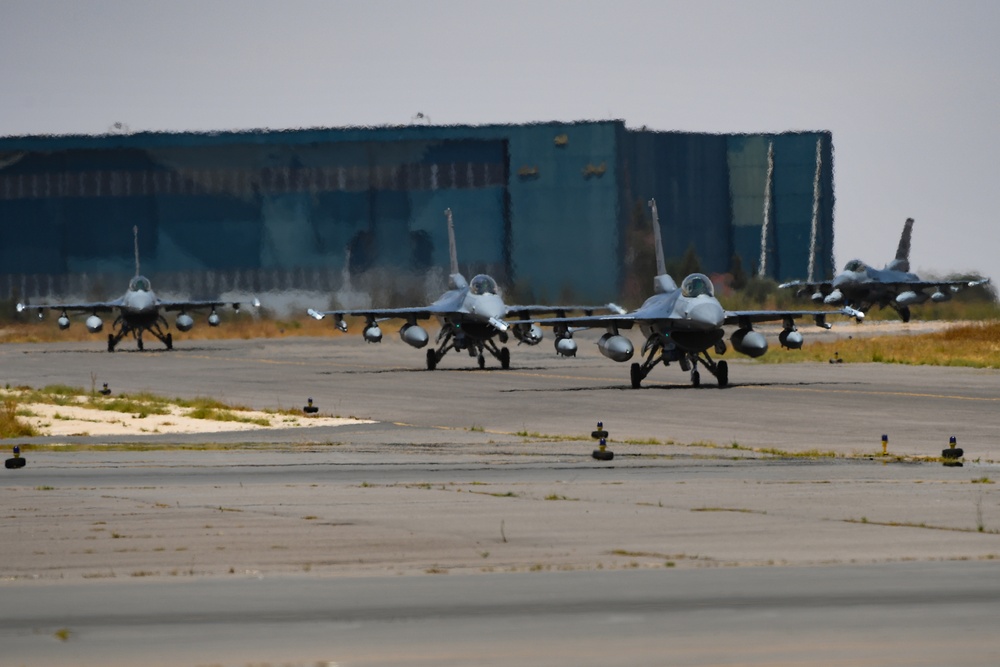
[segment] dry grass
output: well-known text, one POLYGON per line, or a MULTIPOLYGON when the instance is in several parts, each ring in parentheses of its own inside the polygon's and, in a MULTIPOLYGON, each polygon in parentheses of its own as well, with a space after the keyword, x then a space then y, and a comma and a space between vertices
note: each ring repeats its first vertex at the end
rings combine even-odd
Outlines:
MULTIPOLYGON (((210 327, 203 321, 196 321, 195 327, 187 333, 180 333, 171 328, 176 344, 188 340, 250 339, 262 338, 358 336, 362 333, 365 321, 362 317, 346 318, 349 333, 345 334, 336 329, 330 317, 320 321, 306 315, 300 318, 279 320, 270 318, 228 314, 218 327, 210 327)), ((82 341, 93 341, 99 345, 106 342, 107 330, 99 334, 90 334, 81 322, 74 322, 68 330, 59 330, 52 316, 41 321, 15 322, 0 325, 0 343, 24 343, 82 341)), ((404 322, 400 320, 382 322, 378 324, 386 334, 396 333, 404 322)), ((147 349, 155 349, 159 343, 153 337, 145 336, 147 349)), ((120 345, 134 344, 131 338, 125 338, 120 345)))
POLYGON ((38 434, 35 428, 28 423, 21 420, 18 415, 19 403, 14 397, 6 396, 0 403, 0 439, 5 438, 9 438, 30 437, 38 434))
POLYGON ((892 363, 915 365, 959 366, 981 368, 1000 368, 1000 321, 996 320, 956 326, 939 332, 910 336, 855 337, 851 339, 828 343, 807 343, 799 352, 775 349, 759 359, 766 363, 781 363, 801 361, 814 361, 827 362, 836 355, 845 363, 856 362, 892 363))

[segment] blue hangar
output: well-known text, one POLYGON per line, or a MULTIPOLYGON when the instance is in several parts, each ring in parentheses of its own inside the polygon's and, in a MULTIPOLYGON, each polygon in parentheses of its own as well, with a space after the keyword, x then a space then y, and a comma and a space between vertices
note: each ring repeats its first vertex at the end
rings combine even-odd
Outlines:
POLYGON ((185 291, 193 297, 227 290, 263 293, 274 290, 335 291, 349 278, 388 304, 413 297, 414 284, 443 283, 449 261, 444 209, 454 212, 461 271, 491 273, 518 302, 628 300, 631 284, 640 298, 649 293, 651 267, 636 258, 650 254, 649 198, 658 201, 666 257, 678 258, 693 247, 705 272, 727 273, 737 256, 744 269, 778 279, 832 276, 834 190, 832 133, 826 131, 767 134, 711 134, 630 129, 620 120, 512 125, 355 127, 280 130, 0 137, 0 299, 41 299, 84 293, 103 298, 118 291, 133 271, 133 225, 138 226, 141 269, 163 290, 185 291))

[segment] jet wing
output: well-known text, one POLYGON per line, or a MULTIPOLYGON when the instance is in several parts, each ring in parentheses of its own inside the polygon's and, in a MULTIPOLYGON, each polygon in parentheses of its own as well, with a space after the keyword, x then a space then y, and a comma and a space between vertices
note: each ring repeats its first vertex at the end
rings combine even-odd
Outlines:
POLYGON ((957 291, 963 288, 969 288, 991 283, 991 278, 989 278, 974 280, 952 280, 930 281, 925 280, 915 281, 885 282, 880 282, 879 285, 893 290, 906 291, 910 290, 915 291, 926 289, 942 289, 946 287, 951 288, 952 291, 957 291))
MULTIPOLYGON (((204 300, 186 301, 162 300, 157 300, 157 305, 165 311, 180 311, 206 309, 210 308, 213 309, 230 304, 234 310, 239 310, 241 303, 237 302, 204 300)), ((259 307, 260 303, 258 299, 254 298, 250 304, 253 307, 259 307)))
POLYGON ((122 303, 121 298, 112 301, 80 303, 31 305, 20 303, 17 304, 16 309, 18 313, 30 310, 40 311, 47 310, 54 310, 66 312, 89 312, 93 313, 102 312, 111 312, 116 308, 120 307, 122 303))
POLYGON ((825 295, 830 293, 833 290, 832 281, 811 282, 795 280, 790 282, 782 283, 778 287, 782 289, 790 289, 794 288, 797 296, 819 292, 825 295))
POLYGON ((515 305, 507 306, 507 316, 515 316, 521 321, 529 320, 534 315, 551 314, 560 319, 565 318, 565 312, 583 312, 587 318, 593 316, 594 312, 603 310, 618 315, 622 315, 626 312, 619 306, 613 303, 598 306, 588 305, 563 305, 559 306, 543 305, 515 305))
POLYGON ((830 315, 838 315, 860 319, 864 319, 864 312, 845 306, 839 310, 810 310, 782 311, 760 310, 724 311, 724 324, 745 327, 755 323, 774 321, 788 321, 805 317, 813 317, 817 326, 830 329, 830 325, 826 323, 826 317, 830 315))

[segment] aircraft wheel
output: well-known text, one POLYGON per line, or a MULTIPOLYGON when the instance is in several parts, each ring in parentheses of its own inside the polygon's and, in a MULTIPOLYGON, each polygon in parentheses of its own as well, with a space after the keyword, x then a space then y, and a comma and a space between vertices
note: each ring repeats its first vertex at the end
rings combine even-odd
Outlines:
POLYGON ((505 347, 500 350, 499 356, 502 369, 509 369, 510 365, 510 353, 508 348, 505 347))
POLYGON ((899 309, 899 313, 903 322, 907 324, 910 320, 911 315, 909 307, 904 306, 899 309))
POLYGON ((137 346, 139 351, 140 351, 144 350, 143 341, 141 337, 137 339, 137 346))
POLYGON ((432 349, 427 351, 426 359, 427 363, 427 369, 432 371, 435 370, 437 361, 436 351, 432 349))
POLYGON ((716 368, 718 384, 721 389, 728 386, 729 379, 728 378, 728 365, 726 361, 719 361, 716 368))
POLYGON ((173 345, 172 334, 173 333, 168 333, 165 338, 166 348, 168 350, 172 350, 173 345))
POLYGON ((632 387, 637 389, 640 388, 643 377, 641 368, 640 364, 636 362, 631 365, 630 369, 631 383, 632 387))
POLYGON ((115 342, 113 334, 108 334, 108 343, 107 348, 108 352, 114 352, 115 342))
POLYGON ((700 387, 700 374, 697 370, 691 372, 691 382, 693 387, 700 387))
POLYGON ((479 353, 477 360, 478 365, 480 369, 484 369, 485 367, 485 359, 483 355, 479 353))

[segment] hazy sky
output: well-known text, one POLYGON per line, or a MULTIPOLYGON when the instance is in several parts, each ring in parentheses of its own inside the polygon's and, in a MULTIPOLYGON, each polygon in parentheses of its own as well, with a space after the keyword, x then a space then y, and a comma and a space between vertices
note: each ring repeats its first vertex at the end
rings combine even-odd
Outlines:
POLYGON ((405 124, 422 112, 435 124, 513 123, 556 120, 623 119, 629 127, 720 133, 832 130, 835 153, 835 250, 837 267, 856 256, 879 266, 892 257, 905 217, 916 218, 910 267, 920 272, 978 271, 1000 281, 1000 187, 995 159, 1000 153, 1000 2, 906 0, 628 1, 464 0, 363 1, 109 0, 0 0, 0 135, 104 133, 117 121, 135 130, 209 130, 405 124))

